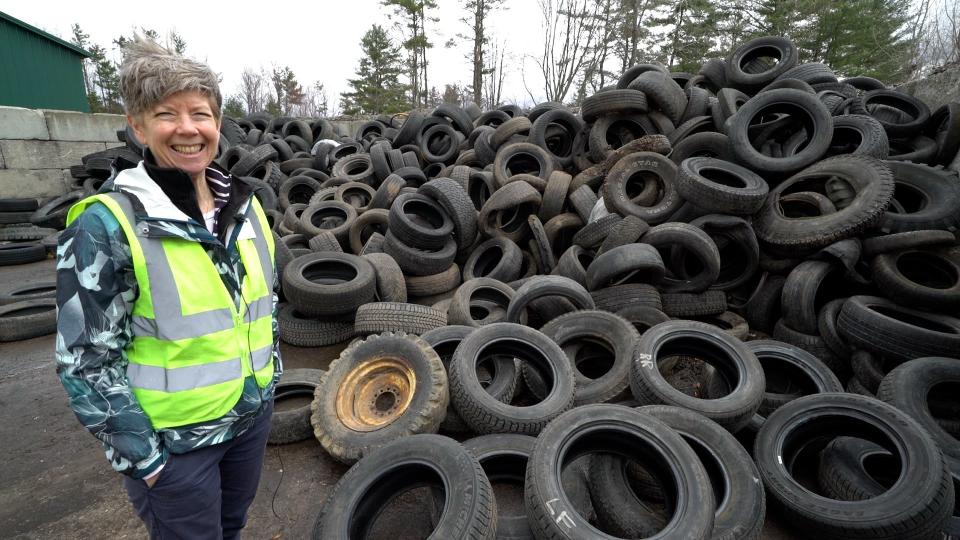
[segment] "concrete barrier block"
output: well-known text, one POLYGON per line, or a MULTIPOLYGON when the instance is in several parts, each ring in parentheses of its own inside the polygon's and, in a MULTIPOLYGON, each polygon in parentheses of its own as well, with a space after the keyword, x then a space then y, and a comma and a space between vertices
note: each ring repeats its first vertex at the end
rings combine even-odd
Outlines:
POLYGON ((2 169, 0 173, 0 198, 37 198, 58 196, 66 193, 67 189, 61 169, 45 169, 39 170, 17 169, 2 169))
POLYGON ((117 130, 125 128, 126 122, 124 115, 110 114, 89 114, 71 111, 44 110, 43 113, 51 140, 117 142, 117 130))
POLYGON ((73 165, 81 164, 81 157, 87 154, 105 150, 107 146, 102 142, 35 141, 25 140, 0 140, 0 152, 4 157, 6 167, 12 169, 58 169, 67 168, 73 165))
POLYGON ((50 138, 46 123, 42 112, 25 108, 0 106, 0 139, 33 139, 46 140, 50 138))

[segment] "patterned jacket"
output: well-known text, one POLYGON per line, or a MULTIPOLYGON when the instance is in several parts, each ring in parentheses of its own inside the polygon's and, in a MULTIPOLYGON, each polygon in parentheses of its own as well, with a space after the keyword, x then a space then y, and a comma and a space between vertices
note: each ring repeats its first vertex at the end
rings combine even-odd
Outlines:
MULTIPOLYGON (((70 405, 83 425, 100 440, 114 469, 138 479, 147 476, 165 463, 169 453, 179 454, 229 440, 245 432, 271 399, 282 369, 276 319, 277 297, 274 293, 274 380, 262 391, 251 375, 245 379, 243 393, 233 409, 219 419, 195 425, 155 430, 131 391, 126 378, 127 360, 125 350, 132 338, 131 313, 138 291, 129 245, 114 215, 99 202, 86 209, 61 235, 57 253, 57 287, 58 329, 56 343, 56 371, 68 394, 70 405)), ((229 198, 218 202, 218 224, 216 237, 206 229, 189 176, 179 170, 158 167, 148 150, 144 161, 134 168, 121 171, 101 189, 123 192, 130 196, 137 216, 144 215, 152 236, 181 238, 202 243, 238 307, 241 300, 239 286, 243 277, 243 268, 235 242, 225 247, 236 224, 230 218, 252 197, 248 184, 234 180, 215 165, 207 169, 207 180, 229 188, 229 198)))

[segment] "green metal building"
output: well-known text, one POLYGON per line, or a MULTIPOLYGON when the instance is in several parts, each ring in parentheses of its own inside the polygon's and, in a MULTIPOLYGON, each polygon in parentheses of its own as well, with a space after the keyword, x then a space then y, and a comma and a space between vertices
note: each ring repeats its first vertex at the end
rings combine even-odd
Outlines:
POLYGON ((0 10, 0 105, 21 107, 68 110, 90 112, 83 77, 82 60, 92 55, 78 47, 10 16, 0 10))

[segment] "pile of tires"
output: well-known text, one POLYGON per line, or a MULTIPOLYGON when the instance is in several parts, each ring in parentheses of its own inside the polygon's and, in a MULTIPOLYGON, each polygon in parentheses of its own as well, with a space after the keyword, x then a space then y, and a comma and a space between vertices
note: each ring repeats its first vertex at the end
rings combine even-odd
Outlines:
POLYGON ((614 85, 586 98, 579 113, 557 103, 489 110, 449 105, 366 122, 352 137, 336 133, 328 121, 259 115, 223 120, 220 165, 254 188, 272 223, 282 287, 281 340, 311 348, 354 340, 327 371, 311 379, 315 397, 275 443, 315 436, 329 455, 352 466, 326 500, 316 522, 316 538, 363 536, 377 510, 412 485, 429 485, 445 497, 435 517, 436 538, 495 538, 706 537, 755 538, 761 534, 767 502, 799 531, 828 538, 919 538, 959 534, 956 501, 960 354, 960 254, 956 234, 960 219, 960 103, 930 111, 924 103, 868 77, 838 78, 826 64, 799 64, 797 48, 786 38, 763 36, 739 46, 725 59, 710 59, 697 74, 671 73, 658 63, 634 65, 614 85), (490 482, 523 480, 523 508, 497 507, 490 482))

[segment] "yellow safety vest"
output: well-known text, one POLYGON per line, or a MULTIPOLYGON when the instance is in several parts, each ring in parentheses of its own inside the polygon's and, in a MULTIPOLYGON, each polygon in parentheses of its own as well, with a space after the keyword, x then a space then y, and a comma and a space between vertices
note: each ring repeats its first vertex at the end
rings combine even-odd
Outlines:
POLYGON ((74 205, 67 215, 68 224, 95 202, 103 203, 117 219, 130 245, 134 272, 140 290, 132 311, 132 339, 126 350, 128 360, 127 377, 133 393, 156 429, 181 426, 220 418, 234 406, 242 394, 244 378, 253 373, 260 388, 267 387, 273 376, 272 286, 274 279, 274 243, 266 218, 255 197, 248 206, 247 217, 255 232, 255 238, 236 241, 245 273, 241 286, 243 302, 238 310, 213 263, 200 243, 177 237, 149 237, 147 224, 137 222, 129 198, 124 194, 112 192, 89 197, 74 205))

